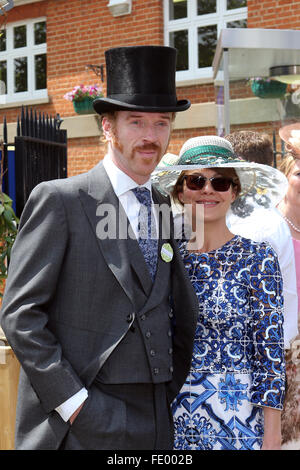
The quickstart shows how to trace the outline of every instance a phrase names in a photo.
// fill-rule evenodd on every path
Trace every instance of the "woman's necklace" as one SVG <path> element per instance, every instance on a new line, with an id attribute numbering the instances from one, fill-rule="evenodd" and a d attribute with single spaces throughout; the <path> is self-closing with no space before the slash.
<path id="1" fill-rule="evenodd" d="M 285 216 L 283 214 L 283 218 L 287 221 L 296 232 L 300 233 L 300 228 L 296 227 L 292 222 L 292 221 Z"/>

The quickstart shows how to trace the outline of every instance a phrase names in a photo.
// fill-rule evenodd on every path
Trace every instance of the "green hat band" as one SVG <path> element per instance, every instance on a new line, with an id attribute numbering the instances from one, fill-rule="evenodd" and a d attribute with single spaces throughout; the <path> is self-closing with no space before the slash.
<path id="1" fill-rule="evenodd" d="M 225 163 L 229 163 L 240 162 L 242 159 L 233 154 L 229 149 L 222 147 L 210 145 L 208 146 L 200 146 L 189 149 L 184 152 L 181 156 L 177 164 L 177 165 L 201 163 L 201 165 L 205 165 L 208 161 L 210 165 L 211 164 L 218 163 L 218 164 Z"/>

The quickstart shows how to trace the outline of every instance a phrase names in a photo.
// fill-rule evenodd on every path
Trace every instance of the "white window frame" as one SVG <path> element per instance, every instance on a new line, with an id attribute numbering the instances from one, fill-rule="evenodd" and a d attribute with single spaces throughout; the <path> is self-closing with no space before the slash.
<path id="1" fill-rule="evenodd" d="M 198 36 L 197 29 L 202 26 L 217 25 L 217 37 L 219 37 L 221 30 L 225 28 L 228 22 L 247 19 L 248 8 L 244 7 L 232 10 L 226 10 L 227 0 L 216 0 L 217 6 L 216 13 L 197 16 L 197 0 L 187 0 L 187 17 L 181 19 L 169 20 L 169 0 L 164 0 L 164 39 L 165 45 L 170 45 L 169 36 L 171 32 L 183 30 L 188 30 L 188 56 L 189 70 L 181 71 L 176 72 L 176 82 L 199 79 L 203 79 L 203 81 L 212 80 L 213 74 L 212 67 L 198 68 Z"/>
<path id="2" fill-rule="evenodd" d="M 5 27 L 6 31 L 6 51 L 0 51 L 0 61 L 7 60 L 7 87 L 6 94 L 0 95 L 0 104 L 4 104 L 17 103 L 25 101 L 38 100 L 48 98 L 47 88 L 36 90 L 35 87 L 35 66 L 34 59 L 36 55 L 47 54 L 47 43 L 35 45 L 34 42 L 34 23 L 47 22 L 45 17 L 36 18 L 11 23 L 7 23 Z M 23 57 L 27 57 L 27 82 L 28 90 L 25 92 L 14 92 L 14 59 Z M 13 29 L 18 26 L 21 26 L 26 24 L 27 36 L 27 47 L 13 48 Z"/>

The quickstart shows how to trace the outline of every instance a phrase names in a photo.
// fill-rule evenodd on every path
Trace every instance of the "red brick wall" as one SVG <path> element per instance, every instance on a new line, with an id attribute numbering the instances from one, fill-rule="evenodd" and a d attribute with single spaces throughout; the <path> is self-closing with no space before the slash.
<path id="1" fill-rule="evenodd" d="M 248 6 L 248 28 L 262 28 L 285 29 L 300 29 L 300 0 L 264 0 L 260 1 L 256 0 L 248 0 L 247 4 Z"/>
<path id="2" fill-rule="evenodd" d="M 62 115 L 66 116 L 74 114 L 72 104 L 63 99 L 64 93 L 71 90 L 74 86 L 81 83 L 92 84 L 100 81 L 93 72 L 85 70 L 86 64 L 105 64 L 104 51 L 112 47 L 129 45 L 158 44 L 163 44 L 163 19 L 162 2 L 158 0 L 141 0 L 132 2 L 132 14 L 114 18 L 107 8 L 108 0 L 91 0 L 87 3 L 90 8 L 83 10 L 84 2 L 77 0 L 62 0 L 58 2 L 53 0 L 48 2 L 47 18 L 48 39 L 47 43 L 48 57 L 48 89 L 55 104 L 59 108 Z"/>
<path id="3" fill-rule="evenodd" d="M 89 138 L 69 139 L 68 144 L 68 175 L 71 176 L 88 171 L 90 169 L 98 163 L 101 158 L 105 155 L 105 146 L 100 142 L 99 137 L 91 137 Z"/>
<path id="4" fill-rule="evenodd" d="M 7 14 L 7 22 L 19 21 L 23 19 L 47 16 L 47 85 L 50 104 L 37 106 L 49 114 L 58 112 L 63 116 L 74 115 L 72 103 L 66 101 L 62 96 L 80 83 L 89 84 L 100 83 L 100 79 L 92 71 L 86 70 L 86 64 L 105 64 L 104 51 L 111 47 L 139 44 L 163 44 L 163 19 L 162 2 L 158 0 L 133 0 L 132 14 L 127 16 L 114 18 L 107 8 L 108 0 L 89 0 L 86 4 L 80 0 L 47 0 L 14 8 Z M 18 109 L 9 109 L 5 111 L 8 121 L 16 120 Z M 85 4 L 89 7 L 84 9 Z"/>
<path id="5" fill-rule="evenodd" d="M 7 13 L 7 22 L 15 22 L 20 21 L 25 19 L 29 19 L 42 16 L 46 16 L 47 10 L 47 1 L 41 1 L 35 3 L 23 5 L 12 9 Z"/>

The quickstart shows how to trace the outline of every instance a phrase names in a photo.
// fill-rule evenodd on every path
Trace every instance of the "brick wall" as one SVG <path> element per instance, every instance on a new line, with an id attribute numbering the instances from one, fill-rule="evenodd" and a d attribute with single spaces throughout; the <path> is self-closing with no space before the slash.
<path id="1" fill-rule="evenodd" d="M 248 27 L 253 28 L 262 28 L 285 29 L 300 29 L 300 0 L 264 0 L 260 1 L 256 0 L 248 0 L 247 4 L 248 6 Z"/>
<path id="2" fill-rule="evenodd" d="M 111 15 L 107 7 L 108 0 L 88 0 L 84 3 L 80 0 L 46 0 L 36 3 L 16 7 L 9 11 L 7 17 L 8 22 L 19 21 L 23 19 L 46 16 L 47 20 L 47 86 L 50 103 L 42 106 L 43 110 L 49 114 L 58 112 L 63 116 L 74 115 L 73 105 L 62 98 L 65 93 L 80 83 L 89 84 L 100 83 L 100 79 L 91 71 L 86 69 L 86 64 L 105 64 L 104 51 L 111 47 L 130 45 L 155 44 L 163 44 L 163 21 L 162 2 L 158 0 L 143 0 L 133 1 L 132 15 L 115 18 Z M 16 119 L 18 109 L 11 108 L 5 111 L 9 122 Z"/>
<path id="3" fill-rule="evenodd" d="M 163 21 L 162 2 L 158 0 L 145 0 L 133 1 L 132 15 L 114 18 L 110 13 L 107 7 L 107 0 L 90 0 L 85 3 L 79 0 L 62 0 L 58 2 L 53 0 L 48 2 L 47 21 L 48 39 L 47 43 L 48 57 L 48 89 L 55 104 L 63 116 L 74 115 L 72 104 L 63 99 L 64 93 L 80 83 L 91 84 L 100 81 L 93 72 L 85 70 L 86 64 L 105 64 L 104 51 L 112 47 L 131 45 L 154 44 L 163 44 Z M 84 9 L 84 5 L 89 7 Z"/>
<path id="4" fill-rule="evenodd" d="M 100 159 L 102 159 L 105 154 L 105 145 L 100 142 L 99 137 L 89 137 L 91 138 L 69 139 L 68 145 L 68 175 L 71 176 L 88 171 L 90 169 L 98 163 Z"/>

